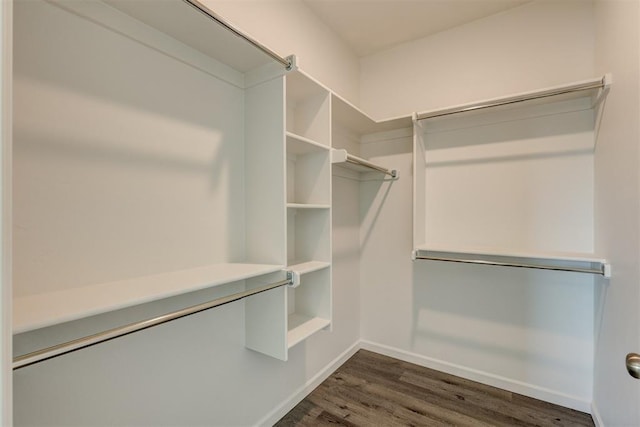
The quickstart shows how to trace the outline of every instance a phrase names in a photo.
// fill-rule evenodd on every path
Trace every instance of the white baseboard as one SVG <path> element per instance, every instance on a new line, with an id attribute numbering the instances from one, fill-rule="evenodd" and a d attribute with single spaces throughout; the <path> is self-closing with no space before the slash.
<path id="1" fill-rule="evenodd" d="M 595 405 L 591 402 L 577 397 L 556 391 L 455 364 L 369 341 L 363 340 L 356 342 L 296 391 L 280 405 L 258 422 L 255 426 L 272 426 L 292 409 L 311 392 L 360 349 L 364 349 L 401 360 L 492 386 L 537 399 L 591 414 L 596 427 L 605 427 Z"/>
<path id="2" fill-rule="evenodd" d="M 579 397 L 511 379 L 440 360 L 424 356 L 373 342 L 362 340 L 360 344 L 360 348 L 368 350 L 391 357 L 450 374 L 534 398 L 591 414 L 592 409 L 591 402 Z"/>
<path id="3" fill-rule="evenodd" d="M 593 421 L 594 421 L 595 427 L 605 427 L 605 425 L 602 419 L 598 410 L 595 402 L 593 402 L 591 406 L 591 413 Z"/>
<path id="4" fill-rule="evenodd" d="M 255 425 L 257 426 L 272 426 L 291 410 L 309 394 L 360 349 L 360 341 L 354 342 L 354 344 L 332 361 L 328 365 L 296 391 L 280 405 L 268 414 Z"/>

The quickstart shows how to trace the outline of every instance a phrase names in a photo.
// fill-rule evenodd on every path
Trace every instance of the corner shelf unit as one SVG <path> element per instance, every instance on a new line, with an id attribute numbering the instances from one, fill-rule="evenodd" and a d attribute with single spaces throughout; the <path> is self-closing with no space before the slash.
<path id="1" fill-rule="evenodd" d="M 611 267 L 606 259 L 593 255 L 593 153 L 597 138 L 598 117 L 611 84 L 611 76 L 603 77 L 505 97 L 431 111 L 414 115 L 414 246 L 412 259 L 578 272 L 610 277 Z M 535 202 L 537 209 L 526 207 Z"/>
<path id="2" fill-rule="evenodd" d="M 247 306 L 251 324 L 247 331 L 247 347 L 283 360 L 288 360 L 289 349 L 321 330 L 331 328 L 332 312 L 331 243 L 331 177 L 330 92 L 300 71 L 293 71 L 284 76 L 283 82 L 285 97 L 284 138 L 285 144 L 284 151 L 286 159 L 284 182 L 285 201 L 282 208 L 286 213 L 286 239 L 285 248 L 287 269 L 300 279 L 298 285 L 277 291 L 284 299 L 267 294 L 252 296 Z M 271 324 L 264 324 L 264 317 L 279 319 Z M 285 324 L 284 333 L 275 325 Z M 271 303 L 272 298 L 278 298 L 278 306 Z"/>
<path id="3" fill-rule="evenodd" d="M 332 309 L 331 249 L 331 151 L 330 118 L 331 100 L 329 91 L 300 71 L 286 75 L 286 124 L 287 132 L 286 145 L 287 163 L 286 167 L 287 197 L 287 268 L 300 275 L 300 286 L 287 289 L 287 349 L 291 348 L 318 331 L 331 328 Z"/>
<path id="4" fill-rule="evenodd" d="M 387 176 L 391 179 L 398 179 L 397 171 L 375 163 L 360 157 L 362 139 L 368 135 L 375 134 L 387 134 L 403 129 L 411 128 L 412 124 L 411 117 L 400 117 L 379 122 L 372 119 L 358 108 L 336 94 L 332 94 L 332 148 L 331 159 L 333 166 L 349 171 L 353 174 L 354 179 L 362 180 L 363 174 L 370 173 L 380 176 Z"/>

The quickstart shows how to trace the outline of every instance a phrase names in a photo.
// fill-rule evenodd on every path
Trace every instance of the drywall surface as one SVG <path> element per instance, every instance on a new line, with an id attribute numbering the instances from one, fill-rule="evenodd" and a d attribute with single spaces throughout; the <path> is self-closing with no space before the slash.
<path id="1" fill-rule="evenodd" d="M 613 275 L 609 283 L 599 284 L 596 288 L 596 342 L 594 388 L 594 405 L 604 426 L 640 425 L 640 382 L 627 374 L 623 363 L 628 352 L 640 352 L 640 319 L 638 313 L 640 298 L 640 282 L 638 260 L 640 256 L 639 156 L 640 130 L 640 9 L 637 1 L 598 1 L 595 8 L 596 26 L 596 65 L 598 73 L 611 72 L 615 82 L 607 99 L 602 118 L 595 158 L 596 216 L 596 249 L 612 261 Z"/>
<path id="2" fill-rule="evenodd" d="M 406 43 L 385 51 L 361 59 L 360 104 L 362 109 L 378 119 L 398 116 L 541 88 L 592 77 L 593 59 L 593 23 L 591 2 L 574 1 L 552 2 L 534 2 L 425 38 Z"/>
<path id="3" fill-rule="evenodd" d="M 302 69 L 319 81 L 356 105 L 359 101 L 359 62 L 354 52 L 314 14 L 303 2 L 282 0 L 269 1 L 249 0 L 245 1 L 229 0 L 205 0 L 205 4 L 236 26 L 282 56 L 293 54 L 297 56 Z"/>
<path id="4" fill-rule="evenodd" d="M 10 159 L 11 147 L 11 98 L 12 90 L 9 84 L 12 73 L 12 55 L 11 51 L 12 39 L 12 24 L 13 6 L 12 2 L 3 2 L 0 6 L 0 35 L 1 39 L 0 74 L 0 143 L 2 150 L 0 157 L 0 163 L 2 188 L 0 197 L 2 229 L 1 235 L 3 247 L 10 247 L 10 213 L 11 163 Z M 7 425 L 12 425 L 12 384 L 11 365 L 12 361 L 11 308 L 12 295 L 11 282 L 10 254 L 3 250 L 2 257 L 0 261 L 0 324 L 2 328 L 0 340 L 0 423 Z"/>
<path id="5" fill-rule="evenodd" d="M 588 275 L 442 263 L 427 261 L 411 262 L 412 238 L 412 142 L 410 129 L 405 135 L 370 136 L 361 147 L 362 156 L 399 170 L 400 178 L 387 190 L 378 183 L 365 183 L 361 195 L 362 227 L 362 336 L 368 348 L 588 412 L 592 396 L 594 279 Z M 363 59 L 362 64 L 362 107 L 377 117 L 392 116 L 543 87 L 593 77 L 593 10 L 588 2 L 536 2 Z M 590 208 L 593 198 L 592 154 L 587 152 L 575 156 L 576 162 L 565 166 L 580 168 L 580 203 Z M 437 172 L 441 177 L 440 197 L 473 210 L 473 204 L 459 202 L 445 191 L 456 175 L 480 168 L 484 163 L 444 164 Z M 517 179 L 517 168 L 507 169 L 519 156 L 503 159 L 491 158 L 507 175 L 496 183 L 509 187 L 509 180 Z M 558 250 L 591 250 L 594 244 L 591 231 L 578 243 L 565 241 Z M 452 151 L 468 158 L 474 147 L 456 144 L 451 150 L 441 146 L 440 154 L 446 157 Z M 529 160 L 549 168 L 564 155 L 541 155 Z M 532 224 L 548 219 L 543 209 L 530 209 L 527 221 Z M 488 212 L 481 190 L 474 195 L 479 212 Z M 454 211 L 449 218 L 439 215 L 440 222 L 455 230 Z M 535 247 L 548 250 L 558 242 L 534 241 Z M 593 220 L 589 212 L 579 226 L 590 228 Z M 531 185 L 539 185 L 533 195 L 552 183 L 532 181 Z M 443 245 L 448 240 L 442 232 L 432 230 Z M 453 231 L 452 235 L 459 241 L 465 236 Z M 492 235 L 485 229 L 474 236 Z M 538 202 L 519 195 L 530 204 Z M 504 229 L 497 233 L 505 237 Z"/>
<path id="6" fill-rule="evenodd" d="M 26 2 L 15 9 L 14 149 L 13 249 L 14 295 L 23 296 L 198 267 L 203 265 L 241 260 L 244 255 L 244 199 L 230 196 L 243 191 L 244 171 L 231 165 L 243 165 L 244 99 L 241 90 L 55 6 L 40 2 Z M 92 62 L 85 59 L 96 55 L 96 46 L 105 48 Z M 183 85 L 167 85 L 166 81 L 182 81 Z M 150 247 L 164 249 L 151 252 Z"/>
<path id="7" fill-rule="evenodd" d="M 412 185 L 411 178 L 412 142 L 410 136 L 400 139 L 367 143 L 361 148 L 364 157 L 397 169 L 401 178 L 386 188 L 376 183 L 364 183 L 361 196 L 362 224 L 362 337 L 370 349 L 527 395 L 585 411 L 589 410 L 592 382 L 593 308 L 593 278 L 587 275 L 425 261 L 411 261 L 412 239 L 411 217 Z M 455 216 L 453 212 L 447 227 L 455 227 Z"/>

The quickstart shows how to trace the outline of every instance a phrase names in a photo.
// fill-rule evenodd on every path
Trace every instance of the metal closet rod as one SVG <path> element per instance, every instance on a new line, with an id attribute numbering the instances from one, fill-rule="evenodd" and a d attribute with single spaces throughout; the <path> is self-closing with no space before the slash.
<path id="1" fill-rule="evenodd" d="M 245 34 L 234 27 L 223 18 L 198 1 L 199 0 L 182 0 L 201 13 L 213 20 L 228 30 L 238 37 L 244 40 L 260 50 L 278 62 L 285 66 L 286 70 L 291 70 L 293 64 L 291 59 L 282 57 L 256 40 Z"/>
<path id="2" fill-rule="evenodd" d="M 415 259 L 440 261 L 461 263 L 511 267 L 536 269 L 545 270 L 559 271 L 574 272 L 596 274 L 606 276 L 605 266 L 601 264 L 601 268 L 595 268 L 589 269 L 585 268 L 563 267 L 535 264 L 514 263 L 484 260 L 441 257 L 416 255 Z"/>
<path id="3" fill-rule="evenodd" d="M 127 335 L 201 312 L 280 287 L 294 284 L 289 275 L 287 279 L 250 290 L 241 292 L 175 311 L 164 315 L 118 327 L 92 335 L 80 338 L 13 358 L 13 370 L 15 370 L 76 351 Z"/>
<path id="4" fill-rule="evenodd" d="M 520 95 L 499 100 L 487 102 L 482 102 L 462 107 L 418 114 L 416 116 L 416 120 L 422 120 L 456 114 L 495 107 L 533 100 L 556 96 L 576 92 L 594 89 L 605 88 L 605 78 L 595 82 L 589 82 L 561 88 L 538 92 L 534 94 Z"/>
<path id="5" fill-rule="evenodd" d="M 397 178 L 397 170 L 391 170 L 386 169 L 360 158 L 347 153 L 346 162 L 367 167 L 378 171 L 388 175 L 393 178 Z"/>

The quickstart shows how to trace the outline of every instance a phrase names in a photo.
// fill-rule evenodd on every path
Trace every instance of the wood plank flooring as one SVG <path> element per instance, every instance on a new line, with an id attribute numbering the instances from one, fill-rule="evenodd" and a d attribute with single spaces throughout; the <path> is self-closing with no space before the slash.
<path id="1" fill-rule="evenodd" d="M 426 368 L 364 350 L 360 350 L 276 424 L 277 427 L 334 425 L 343 426 L 475 426 L 595 426 L 590 415 Z"/>

